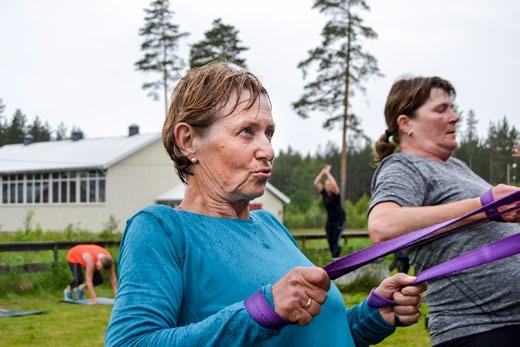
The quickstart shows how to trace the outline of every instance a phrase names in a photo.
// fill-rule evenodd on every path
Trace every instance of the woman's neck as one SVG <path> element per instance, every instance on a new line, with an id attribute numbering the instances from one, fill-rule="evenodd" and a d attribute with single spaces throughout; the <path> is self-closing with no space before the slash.
<path id="1" fill-rule="evenodd" d="M 249 219 L 249 201 L 233 202 L 223 196 L 225 194 L 217 194 L 206 189 L 202 189 L 194 182 L 190 182 L 186 187 L 184 199 L 179 206 L 180 209 L 195 213 L 214 217 L 227 218 Z"/>
<path id="2" fill-rule="evenodd" d="M 442 150 L 436 151 L 432 150 L 428 150 L 415 145 L 412 143 L 404 141 L 400 145 L 401 151 L 406 153 L 413 154 L 418 156 L 423 157 L 436 161 L 443 163 L 446 163 L 451 156 L 454 151 Z"/>

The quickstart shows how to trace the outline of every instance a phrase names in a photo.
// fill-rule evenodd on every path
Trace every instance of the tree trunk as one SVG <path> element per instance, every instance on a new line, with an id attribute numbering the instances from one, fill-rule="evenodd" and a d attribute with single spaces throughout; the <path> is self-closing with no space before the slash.
<path id="1" fill-rule="evenodd" d="M 163 72 L 163 84 L 164 98 L 165 116 L 166 118 L 168 114 L 168 93 L 167 88 L 168 90 L 167 79 L 167 74 L 165 69 Z"/>
<path id="2" fill-rule="evenodd" d="M 351 57 L 351 24 L 350 1 L 349 1 L 347 6 L 348 26 L 348 30 L 346 62 L 344 81 L 344 105 L 342 131 L 342 146 L 340 160 L 340 192 L 341 204 L 343 205 L 346 198 L 347 169 L 348 147 L 348 118 L 349 96 L 350 61 Z"/>
<path id="3" fill-rule="evenodd" d="M 168 92 L 168 74 L 166 62 L 167 58 L 167 53 L 165 44 L 163 41 L 162 45 L 163 53 L 163 63 L 162 61 L 163 67 L 163 92 L 165 112 L 164 114 L 165 118 L 167 117 L 168 113 L 168 96 L 167 98 Z M 162 31 L 161 36 L 164 37 L 165 35 L 164 28 L 165 24 L 165 20 L 163 14 L 161 14 L 161 23 L 162 21 L 161 29 Z"/>

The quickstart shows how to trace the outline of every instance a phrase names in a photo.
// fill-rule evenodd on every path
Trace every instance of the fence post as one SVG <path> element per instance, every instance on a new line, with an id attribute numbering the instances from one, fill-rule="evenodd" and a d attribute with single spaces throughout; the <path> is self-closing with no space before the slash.
<path id="1" fill-rule="evenodd" d="M 53 247 L 53 266 L 56 270 L 57 269 L 59 264 L 58 249 L 58 245 L 56 242 Z"/>

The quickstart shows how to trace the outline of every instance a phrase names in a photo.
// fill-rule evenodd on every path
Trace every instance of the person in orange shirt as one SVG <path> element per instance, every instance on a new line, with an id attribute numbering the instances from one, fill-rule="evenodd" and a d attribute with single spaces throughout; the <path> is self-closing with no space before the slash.
<path id="1" fill-rule="evenodd" d="M 94 287 L 103 283 L 103 279 L 100 270 L 108 270 L 114 294 L 117 295 L 117 278 L 115 272 L 115 268 L 113 260 L 109 252 L 105 249 L 97 245 L 84 244 L 75 246 L 69 250 L 67 257 L 67 261 L 70 269 L 73 275 L 73 281 L 64 289 L 64 300 L 74 300 L 73 294 L 75 292 L 78 300 L 83 300 L 84 296 L 83 290 L 86 286 L 89 295 L 91 304 L 97 304 L 97 298 Z M 82 273 L 85 268 L 85 275 Z"/>

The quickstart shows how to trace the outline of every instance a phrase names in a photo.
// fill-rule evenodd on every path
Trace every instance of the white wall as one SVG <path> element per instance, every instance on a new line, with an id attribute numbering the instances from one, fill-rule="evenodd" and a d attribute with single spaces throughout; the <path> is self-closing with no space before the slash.
<path id="1" fill-rule="evenodd" d="M 283 219 L 283 204 L 276 196 L 266 189 L 265 194 L 260 197 L 250 202 L 253 203 L 257 203 L 262 204 L 262 208 L 268 211 L 278 218 L 282 223 Z"/>
<path id="2" fill-rule="evenodd" d="M 107 190 L 106 194 L 107 198 L 106 206 L 107 210 L 107 216 L 113 215 L 119 223 L 119 227 L 123 230 L 126 223 L 126 220 L 139 210 L 151 204 L 155 203 L 155 199 L 164 192 L 180 182 L 175 172 L 173 163 L 163 147 L 161 138 L 159 140 L 136 153 L 110 168 L 107 172 L 106 182 Z"/>
<path id="3" fill-rule="evenodd" d="M 105 212 L 105 204 L 44 204 L 40 205 L 28 204 L 17 204 L 15 205 L 4 205 L 0 206 L 0 230 L 5 231 L 15 231 L 24 227 L 24 221 L 29 211 L 33 211 L 33 218 L 32 227 L 39 225 L 45 230 L 63 230 L 67 225 L 72 224 L 81 228 L 92 230 L 101 230 L 103 223 L 107 221 L 108 217 Z"/>

